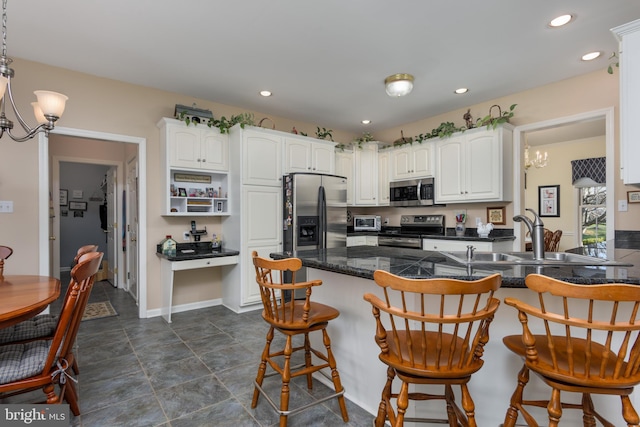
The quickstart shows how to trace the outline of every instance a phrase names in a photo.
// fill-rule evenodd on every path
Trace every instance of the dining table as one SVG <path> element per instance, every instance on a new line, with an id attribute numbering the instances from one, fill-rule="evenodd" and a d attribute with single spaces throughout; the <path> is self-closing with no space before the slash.
<path id="1" fill-rule="evenodd" d="M 8 327 L 23 321 L 40 313 L 46 309 L 48 305 L 59 297 L 61 290 L 60 280 L 54 277 L 31 275 L 5 275 L 0 282 L 0 328 Z"/>

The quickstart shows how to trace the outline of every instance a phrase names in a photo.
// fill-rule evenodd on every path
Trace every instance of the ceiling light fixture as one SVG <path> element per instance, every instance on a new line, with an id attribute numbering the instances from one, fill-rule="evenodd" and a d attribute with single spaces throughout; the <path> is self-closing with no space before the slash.
<path id="1" fill-rule="evenodd" d="M 361 121 L 361 123 L 366 125 L 371 124 L 371 120 L 365 119 Z"/>
<path id="2" fill-rule="evenodd" d="M 259 92 L 261 96 L 265 97 L 269 97 L 272 96 L 272 92 L 267 90 L 263 90 Z"/>
<path id="3" fill-rule="evenodd" d="M 468 92 L 468 88 L 459 88 L 454 91 L 455 94 L 463 94 Z"/>
<path id="4" fill-rule="evenodd" d="M 385 80 L 385 84 L 386 92 L 389 96 L 394 97 L 399 97 L 404 96 L 408 94 L 412 91 L 414 78 L 411 74 L 401 73 L 388 76 Z"/>
<path id="5" fill-rule="evenodd" d="M 545 151 L 543 155 L 540 151 L 536 151 L 534 159 L 530 159 L 529 154 L 529 150 L 530 146 L 525 142 L 524 151 L 524 166 L 527 171 L 531 166 L 538 168 L 542 168 L 548 165 L 548 153 Z"/>
<path id="6" fill-rule="evenodd" d="M 565 14 L 555 18 L 549 22 L 548 26 L 552 28 L 557 28 L 565 25 L 569 23 L 574 20 L 575 16 L 570 14 Z"/>
<path id="7" fill-rule="evenodd" d="M 584 61 L 590 61 L 595 59 L 601 56 L 601 52 L 597 51 L 593 52 L 590 52 L 586 54 L 585 54 L 580 58 Z"/>
<path id="8" fill-rule="evenodd" d="M 0 115 L 0 138 L 6 133 L 15 141 L 21 142 L 32 138 L 39 132 L 45 132 L 46 134 L 54 128 L 56 122 L 61 116 L 64 110 L 68 97 L 59 93 L 48 91 L 38 90 L 34 92 L 37 98 L 37 102 L 32 102 L 35 117 L 39 125 L 32 129 L 24 120 L 18 111 L 14 102 L 11 86 L 11 80 L 14 75 L 14 71 L 10 66 L 12 62 L 11 58 L 7 57 L 7 48 L 6 44 L 7 0 L 3 0 L 2 29 L 2 50 L 0 58 L 0 96 L 1 100 Z M 26 135 L 20 137 L 12 134 L 13 122 L 6 117 L 5 110 L 7 103 L 10 103 L 16 117 L 21 126 L 26 133 Z"/>

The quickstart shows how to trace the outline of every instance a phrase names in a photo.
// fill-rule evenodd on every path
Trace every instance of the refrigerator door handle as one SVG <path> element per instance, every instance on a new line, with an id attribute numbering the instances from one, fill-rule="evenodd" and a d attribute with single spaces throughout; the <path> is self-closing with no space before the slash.
<path id="1" fill-rule="evenodd" d="M 327 225 L 326 210 L 326 205 L 325 190 L 323 186 L 320 186 L 318 190 L 318 223 L 319 221 L 318 230 L 318 249 L 322 249 L 326 248 L 326 229 Z"/>

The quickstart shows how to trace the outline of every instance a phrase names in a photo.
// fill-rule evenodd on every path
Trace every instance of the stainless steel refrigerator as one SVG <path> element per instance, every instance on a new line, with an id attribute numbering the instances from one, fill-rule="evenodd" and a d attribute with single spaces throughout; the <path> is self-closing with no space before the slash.
<path id="1" fill-rule="evenodd" d="M 347 188 L 347 179 L 341 176 L 307 173 L 294 173 L 284 176 L 283 182 L 284 220 L 284 251 L 294 253 L 298 251 L 340 247 L 346 247 L 347 221 L 346 196 Z M 299 282 L 301 277 L 296 277 Z"/>

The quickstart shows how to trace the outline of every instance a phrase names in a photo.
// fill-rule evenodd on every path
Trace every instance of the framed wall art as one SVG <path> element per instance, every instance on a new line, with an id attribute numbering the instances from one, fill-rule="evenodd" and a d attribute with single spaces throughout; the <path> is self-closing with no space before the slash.
<path id="1" fill-rule="evenodd" d="M 80 211 L 86 211 L 87 209 L 87 202 L 70 201 L 69 204 L 69 210 Z"/>
<path id="2" fill-rule="evenodd" d="M 60 190 L 59 199 L 59 205 L 62 206 L 66 206 L 68 202 L 68 190 L 64 189 L 62 189 Z"/>
<path id="3" fill-rule="evenodd" d="M 627 194 L 627 199 L 628 203 L 640 203 L 640 191 L 628 191 Z"/>
<path id="4" fill-rule="evenodd" d="M 560 192 L 560 185 L 552 185 L 550 186 L 538 186 L 539 194 L 538 213 L 540 217 L 560 217 L 560 206 L 559 202 Z"/>
<path id="5" fill-rule="evenodd" d="M 506 225 L 506 207 L 487 207 L 487 223 L 491 223 L 495 225 Z"/>

